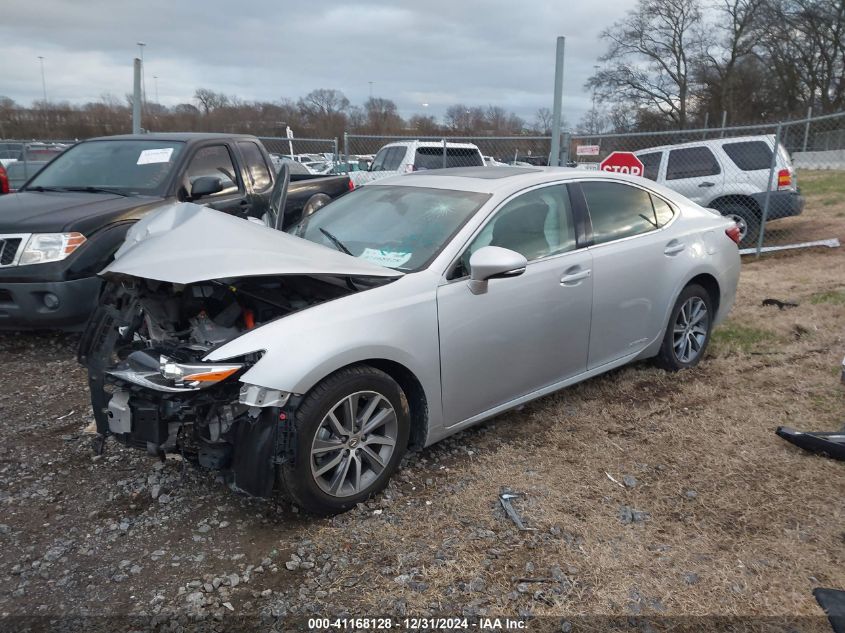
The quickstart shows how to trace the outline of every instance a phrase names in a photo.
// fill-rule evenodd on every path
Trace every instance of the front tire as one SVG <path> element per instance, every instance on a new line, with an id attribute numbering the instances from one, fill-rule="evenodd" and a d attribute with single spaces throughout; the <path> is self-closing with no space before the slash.
<path id="1" fill-rule="evenodd" d="M 702 286 L 691 284 L 683 289 L 673 307 L 660 350 L 655 360 L 656 365 L 668 371 L 675 371 L 695 367 L 703 356 L 711 336 L 713 320 L 715 316 L 710 295 Z"/>
<path id="2" fill-rule="evenodd" d="M 407 448 L 410 426 L 410 418 L 406 398 L 397 383 L 386 373 L 369 366 L 357 366 L 341 370 L 325 379 L 310 391 L 298 408 L 295 415 L 297 449 L 295 463 L 280 465 L 280 480 L 283 490 L 294 503 L 312 514 L 331 515 L 346 511 L 384 489 Z"/>

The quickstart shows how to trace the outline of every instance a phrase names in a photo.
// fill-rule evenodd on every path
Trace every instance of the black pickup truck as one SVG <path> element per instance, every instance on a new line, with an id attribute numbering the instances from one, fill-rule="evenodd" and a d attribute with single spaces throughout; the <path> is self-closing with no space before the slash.
<path id="1" fill-rule="evenodd" d="M 109 263 L 131 225 L 146 214 L 172 202 L 195 202 L 242 218 L 260 218 L 273 227 L 276 223 L 267 204 L 277 178 L 269 155 L 255 136 L 212 134 L 153 134 L 104 137 L 80 142 L 56 157 L 14 194 L 0 196 L 0 329 L 77 328 L 84 324 L 95 303 L 102 283 L 96 274 Z M 292 174 L 281 224 L 282 229 L 352 188 L 347 176 L 324 177 Z"/>

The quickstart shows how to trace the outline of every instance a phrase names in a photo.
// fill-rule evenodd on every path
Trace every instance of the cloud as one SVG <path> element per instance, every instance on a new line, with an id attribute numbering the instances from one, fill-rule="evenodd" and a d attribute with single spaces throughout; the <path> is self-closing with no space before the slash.
<path id="1" fill-rule="evenodd" d="M 147 98 L 155 99 L 156 83 L 160 102 L 170 105 L 190 100 L 195 88 L 202 86 L 250 100 L 295 99 L 318 87 L 341 89 L 354 104 L 364 102 L 372 85 L 373 94 L 395 100 L 403 117 L 422 112 L 439 116 L 450 104 L 500 105 L 531 121 L 538 107 L 551 107 L 556 35 L 567 36 L 564 87 L 564 114 L 573 124 L 590 105 L 582 86 L 604 48 L 598 34 L 634 5 L 635 0 L 616 0 L 605 4 L 548 0 L 519 3 L 505 0 L 348 1 L 295 2 L 291 0 L 254 0 L 245 4 L 224 0 L 148 0 L 141 4 L 108 0 L 5 0 L 0 36 L 0 56 L 4 66 L 0 93 L 24 103 L 41 98 L 40 54 L 45 57 L 48 99 L 78 103 L 97 100 L 105 92 L 121 97 L 131 91 L 132 59 L 138 55 L 137 41 L 144 41 Z"/>

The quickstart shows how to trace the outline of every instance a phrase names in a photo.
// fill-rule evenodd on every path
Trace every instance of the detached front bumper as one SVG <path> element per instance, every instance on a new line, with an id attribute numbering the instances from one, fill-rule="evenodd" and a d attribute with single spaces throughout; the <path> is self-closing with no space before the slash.
<path id="1" fill-rule="evenodd" d="M 70 281 L 61 281 L 22 283 L 6 282 L 0 280 L 0 330 L 43 329 L 79 329 L 86 321 L 96 305 L 102 282 L 97 276 Z"/>
<path id="2" fill-rule="evenodd" d="M 804 208 L 805 200 L 799 191 L 784 190 L 786 191 L 773 191 L 769 193 L 769 206 L 767 216 L 767 221 L 797 216 L 801 214 Z M 764 209 L 766 194 L 765 192 L 752 196 L 758 204 L 761 211 Z"/>

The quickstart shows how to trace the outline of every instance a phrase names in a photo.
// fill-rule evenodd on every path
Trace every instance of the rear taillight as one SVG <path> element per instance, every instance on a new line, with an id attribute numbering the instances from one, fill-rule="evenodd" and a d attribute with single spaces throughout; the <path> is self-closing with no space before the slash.
<path id="1" fill-rule="evenodd" d="M 351 178 L 349 178 L 348 181 L 347 188 L 348 186 L 348 191 L 352 191 L 355 189 L 355 185 Z"/>
<path id="2" fill-rule="evenodd" d="M 725 234 L 735 243 L 739 245 L 741 238 L 741 228 L 737 225 L 733 225 L 735 226 L 730 227 L 725 230 Z"/>
<path id="3" fill-rule="evenodd" d="M 777 181 L 778 189 L 787 189 L 791 187 L 792 183 L 792 175 L 789 169 L 782 169 L 778 171 L 777 177 Z"/>
<path id="4" fill-rule="evenodd" d="M 9 182 L 7 173 L 4 167 L 0 164 L 0 194 L 6 194 L 10 192 Z"/>

